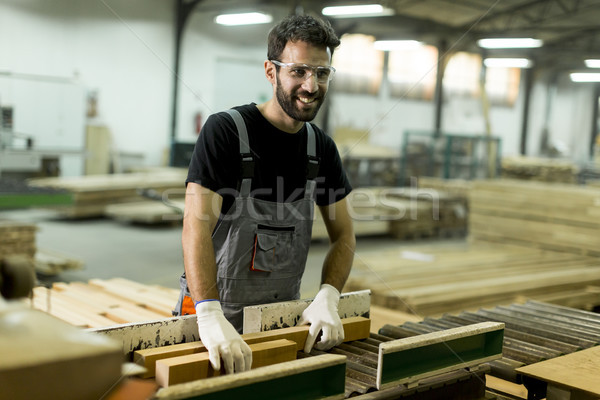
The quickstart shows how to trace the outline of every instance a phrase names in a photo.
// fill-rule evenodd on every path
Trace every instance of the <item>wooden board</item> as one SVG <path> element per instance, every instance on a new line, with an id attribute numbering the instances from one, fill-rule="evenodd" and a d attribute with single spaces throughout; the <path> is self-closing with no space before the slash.
<path id="1" fill-rule="evenodd" d="M 133 357 L 134 362 L 145 367 L 148 371 L 142 376 L 146 378 L 154 376 L 157 361 L 162 359 L 190 354 L 206 352 L 206 349 L 200 341 L 183 343 L 167 346 L 138 350 L 134 352 Z M 310 325 L 303 325 L 301 326 L 285 328 L 268 331 L 244 334 L 242 337 L 247 344 L 252 344 L 275 340 L 284 339 L 291 340 L 295 342 L 297 346 L 296 351 L 303 350 Z M 344 341 L 346 342 L 368 338 L 370 329 L 370 320 L 362 317 L 343 318 L 342 322 L 344 327 Z"/>
<path id="2" fill-rule="evenodd" d="M 588 398 L 600 398 L 600 346 L 596 346 L 591 348 L 523 367 L 517 369 L 517 372 L 543 381 L 563 389 L 579 391 L 593 397 Z"/>
<path id="3" fill-rule="evenodd" d="M 167 387 L 176 384 L 188 382 L 209 377 L 221 375 L 224 371 L 215 371 L 212 367 L 209 361 L 208 352 L 204 352 L 163 359 L 156 362 L 156 382 L 163 387 Z M 284 339 L 251 344 L 249 346 L 252 352 L 252 369 L 275 364 L 296 359 L 296 343 L 292 341 Z"/>

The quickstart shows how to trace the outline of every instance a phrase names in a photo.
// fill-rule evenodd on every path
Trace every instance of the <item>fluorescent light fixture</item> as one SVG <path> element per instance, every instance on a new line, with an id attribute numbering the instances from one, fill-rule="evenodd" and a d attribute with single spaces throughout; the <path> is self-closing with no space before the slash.
<path id="1" fill-rule="evenodd" d="M 226 14 L 219 15 L 215 18 L 215 22 L 218 24 L 230 26 L 241 25 L 262 24 L 272 22 L 273 19 L 271 15 L 266 14 L 257 12 L 250 12 L 248 13 Z"/>
<path id="2" fill-rule="evenodd" d="M 581 72 L 583 73 L 572 73 L 571 72 L 570 77 L 573 82 L 600 82 L 600 73 L 585 73 Z"/>
<path id="3" fill-rule="evenodd" d="M 543 46 L 543 41 L 538 39 L 528 38 L 489 38 L 487 39 L 481 39 L 477 42 L 480 47 L 490 49 L 513 48 L 537 48 Z"/>
<path id="4" fill-rule="evenodd" d="M 394 13 L 392 9 L 386 8 L 378 4 L 369 4 L 365 5 L 333 6 L 322 8 L 322 14 L 328 16 L 346 18 L 359 17 L 380 16 L 393 15 Z"/>
<path id="5" fill-rule="evenodd" d="M 600 68 L 600 59 L 588 59 L 584 61 L 586 66 L 589 68 Z"/>
<path id="6" fill-rule="evenodd" d="M 533 65 L 532 61 L 526 58 L 487 58 L 483 60 L 486 67 L 513 68 L 529 68 Z"/>
<path id="7" fill-rule="evenodd" d="M 422 46 L 421 42 L 414 40 L 379 40 L 374 42 L 375 49 L 384 51 L 401 50 L 407 50 L 416 49 Z"/>

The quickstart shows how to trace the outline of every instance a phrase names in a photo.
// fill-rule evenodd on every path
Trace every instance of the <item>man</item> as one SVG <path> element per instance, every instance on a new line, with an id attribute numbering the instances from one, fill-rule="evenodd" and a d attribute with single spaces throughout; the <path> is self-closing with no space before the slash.
<path id="1" fill-rule="evenodd" d="M 314 119 L 325 98 L 329 82 L 336 71 L 330 66 L 333 51 L 340 43 L 329 24 L 309 16 L 289 16 L 269 32 L 268 59 L 265 63 L 265 75 L 273 87 L 273 98 L 262 104 L 250 104 L 212 115 L 206 122 L 198 139 L 188 173 L 182 238 L 185 272 L 181 279 L 182 293 L 174 314 L 180 315 L 196 313 L 200 338 L 208 350 L 212 366 L 218 370 L 222 357 L 226 373 L 249 370 L 252 362 L 251 350 L 241 338 L 243 306 L 298 299 L 310 241 L 315 201 L 323 215 L 330 239 L 330 248 L 323 265 L 321 287 L 311 305 L 303 312 L 299 324 L 311 323 L 305 349 L 309 353 L 313 346 L 324 351 L 343 341 L 343 328 L 337 312 L 338 301 L 352 264 L 355 241 L 352 225 L 347 208 L 346 197 L 351 190 L 334 143 L 319 129 L 307 122 Z M 314 344 L 320 332 L 322 338 Z"/>

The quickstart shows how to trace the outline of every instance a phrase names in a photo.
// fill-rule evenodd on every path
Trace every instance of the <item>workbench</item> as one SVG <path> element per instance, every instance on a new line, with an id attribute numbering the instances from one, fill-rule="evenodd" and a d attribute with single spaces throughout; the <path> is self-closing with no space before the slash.
<path id="1" fill-rule="evenodd" d="M 598 346 L 577 352 L 519 368 L 516 371 L 524 376 L 525 386 L 546 386 L 546 400 L 597 400 L 600 396 L 600 346 Z"/>

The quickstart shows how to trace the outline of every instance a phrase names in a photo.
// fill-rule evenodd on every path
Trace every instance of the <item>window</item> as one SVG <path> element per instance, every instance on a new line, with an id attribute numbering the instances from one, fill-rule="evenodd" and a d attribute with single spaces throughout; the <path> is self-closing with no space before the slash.
<path id="1" fill-rule="evenodd" d="M 493 104 L 513 106 L 517 99 L 519 91 L 521 69 L 517 68 L 494 68 L 488 67 L 486 71 L 486 91 L 488 95 L 490 103 Z"/>
<path id="2" fill-rule="evenodd" d="M 480 95 L 480 76 L 482 64 L 481 56 L 474 54 L 463 52 L 458 52 L 451 57 L 447 65 L 444 73 L 443 84 L 444 92 L 446 96 L 453 96 L 476 97 Z"/>
<path id="3" fill-rule="evenodd" d="M 425 100 L 429 100 L 433 99 L 436 85 L 437 61 L 437 48 L 433 46 L 423 46 L 416 49 L 404 50 L 395 50 L 389 52 L 388 66 L 388 78 L 390 89 L 390 96 L 395 97 Z"/>
<path id="4" fill-rule="evenodd" d="M 458 52 L 451 57 L 446 68 L 443 81 L 445 96 L 454 96 L 477 97 L 481 95 L 480 83 L 482 64 L 482 59 L 480 55 L 463 52 Z M 516 68 L 487 68 L 486 73 L 485 89 L 490 104 L 513 106 L 518 96 L 520 80 L 520 69 Z"/>
<path id="5" fill-rule="evenodd" d="M 381 85 L 383 70 L 383 64 L 384 56 L 383 52 L 375 49 L 373 45 L 375 40 L 374 37 L 360 34 L 346 34 L 341 37 L 341 44 L 335 51 L 333 57 L 332 64 L 336 69 L 336 75 L 333 83 L 336 91 L 350 93 L 377 94 Z"/>

